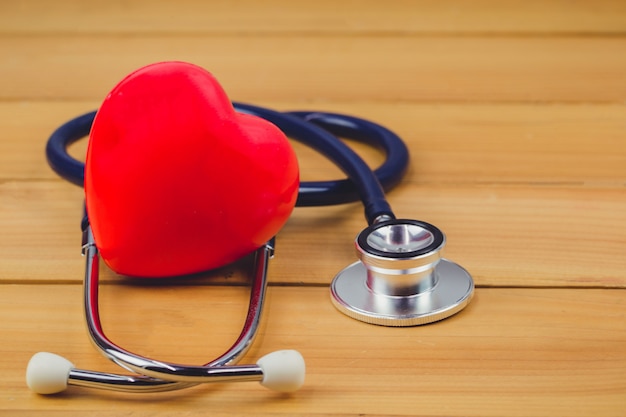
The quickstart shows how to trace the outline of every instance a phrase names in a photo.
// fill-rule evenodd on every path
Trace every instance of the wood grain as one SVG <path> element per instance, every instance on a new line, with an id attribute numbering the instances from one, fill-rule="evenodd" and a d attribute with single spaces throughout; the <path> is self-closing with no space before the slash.
<path id="1" fill-rule="evenodd" d="M 210 408 L 218 415 L 283 415 L 409 415 L 460 415 L 467 416 L 490 415 L 621 415 L 626 385 L 626 332 L 623 290 L 509 289 L 480 289 L 469 308 L 453 318 L 431 326 L 402 329 L 371 326 L 346 318 L 331 307 L 326 288 L 272 288 L 262 330 L 248 361 L 274 349 L 296 348 L 307 358 L 308 373 L 306 387 L 291 397 L 278 397 L 253 383 L 246 383 L 193 388 L 184 392 L 139 397 L 126 394 L 100 394 L 72 388 L 66 395 L 50 398 L 33 395 L 23 388 L 23 368 L 32 352 L 45 348 L 70 357 L 79 366 L 113 370 L 117 369 L 95 354 L 83 330 L 80 309 L 80 286 L 73 285 L 16 286 L 7 287 L 0 295 L 0 315 L 8 340 L 21 340 L 20 346 L 7 345 L 0 361 L 7 374 L 6 387 L 0 393 L 0 403 L 6 412 L 43 407 L 50 411 L 80 411 L 103 416 L 110 412 L 166 415 Z M 232 343 L 244 315 L 246 292 L 244 288 L 186 287 L 104 286 L 102 297 L 103 324 L 113 340 L 144 353 L 178 361 L 205 362 Z"/>
<path id="2" fill-rule="evenodd" d="M 163 60 L 180 60 L 193 62 L 206 68 L 215 74 L 232 97 L 242 101 L 287 100 L 325 101 L 332 100 L 404 102 L 408 101 L 559 102 L 622 102 L 626 96 L 626 40 L 621 37 L 552 37 L 544 38 L 510 37 L 440 36 L 418 37 L 365 35 L 361 36 L 292 36 L 270 35 L 265 36 L 141 35 L 6 35 L 0 46 L 0 55 L 12 57 L 0 69 L 0 100 L 61 99 L 102 99 L 119 80 L 140 66 Z M 15 83 L 15 78 L 29 81 Z"/>
<path id="3" fill-rule="evenodd" d="M 356 115 L 375 121 L 395 131 L 407 144 L 411 153 L 411 168 L 405 180 L 413 183 L 490 184 L 507 184 L 522 185 L 537 184 L 579 186 L 622 186 L 626 184 L 626 150 L 622 145 L 626 132 L 626 108 L 621 104 L 456 104 L 349 102 L 308 103 L 301 101 L 276 101 L 265 104 L 278 110 L 318 110 Z M 11 115 L 0 119 L 0 128 L 10 140 L 0 141 L 0 180 L 58 179 L 45 162 L 44 147 L 46 140 L 61 123 L 98 107 L 100 101 L 34 102 L 0 102 L 0 114 Z M 307 148 L 294 144 L 298 153 L 303 180 L 342 178 L 342 173 L 328 161 Z M 374 167 L 383 161 L 379 152 L 354 144 L 363 157 Z M 76 158 L 83 159 L 86 147 L 84 142 L 72 148 Z"/>
<path id="4" fill-rule="evenodd" d="M 620 225 L 626 224 L 626 193 L 623 189 L 599 188 L 417 185 L 406 183 L 390 194 L 390 200 L 399 217 L 419 218 L 438 225 L 446 232 L 448 240 L 446 255 L 471 270 L 478 285 L 495 286 L 537 286 L 626 287 L 623 271 L 626 266 L 626 238 Z M 83 274 L 83 260 L 80 256 L 80 221 L 82 213 L 82 191 L 77 187 L 59 182 L 12 183 L 0 184 L 0 226 L 4 232 L 0 236 L 0 250 L 3 254 L 3 261 L 0 265 L 0 281 L 9 282 L 35 281 L 79 281 Z M 356 204 L 327 208 L 297 208 L 278 238 L 276 258 L 272 263 L 272 282 L 305 284 L 327 284 L 337 272 L 356 260 L 352 241 L 364 226 L 361 208 Z M 248 270 L 236 264 L 208 275 L 214 280 L 241 280 Z M 112 274 L 104 274 L 103 280 L 116 279 Z"/>
<path id="5" fill-rule="evenodd" d="M 14 33 L 164 33 L 176 34 L 185 33 L 325 33 L 375 33 L 430 34 L 435 33 L 458 34 L 476 33 L 483 34 L 572 34 L 604 34 L 623 33 L 626 29 L 626 7 L 623 2 L 611 0 L 595 0 L 591 2 L 573 2 L 565 0 L 533 1 L 508 0 L 504 1 L 484 0 L 468 2 L 462 0 L 446 1 L 386 0 L 383 8 L 377 0 L 346 2 L 319 0 L 313 3 L 287 2 L 276 0 L 257 2 L 252 0 L 222 1 L 182 0 L 175 3 L 140 0 L 91 4 L 76 0 L 60 0 L 53 3 L 44 0 L 24 2 L 5 2 L 0 5 L 0 26 L 3 32 Z"/>
<path id="6" fill-rule="evenodd" d="M 27 0 L 0 2 L 0 215 L 0 364 L 6 372 L 0 386 L 0 415 L 15 416 L 249 416 L 623 416 L 626 409 L 626 140 L 626 3 L 622 1 L 417 0 L 284 2 L 180 0 L 176 2 L 137 0 L 100 2 Z M 270 265 L 270 289 L 260 333 L 246 360 L 251 362 L 272 349 L 300 349 L 308 363 L 306 387 L 290 397 L 274 394 L 255 384 L 220 384 L 171 393 L 138 396 L 76 389 L 49 398 L 30 393 L 23 382 L 26 363 L 34 352 L 47 349 L 67 356 L 81 367 L 119 372 L 118 368 L 96 353 L 87 338 L 81 311 L 83 260 L 79 254 L 83 191 L 59 179 L 45 163 L 45 140 L 61 122 L 96 108 L 111 88 L 128 73 L 145 64 L 166 59 L 187 60 L 208 68 L 219 78 L 232 99 L 276 108 L 324 110 L 370 118 L 396 131 L 408 144 L 412 161 L 404 181 L 387 195 L 398 216 L 424 219 L 440 226 L 447 234 L 446 256 L 470 270 L 478 287 L 470 307 L 448 320 L 422 327 L 390 328 L 366 325 L 341 315 L 330 305 L 328 283 L 339 270 L 355 260 L 353 238 L 365 226 L 359 204 L 320 208 L 297 208 L 278 238 L 276 255 Z M 251 263 L 250 257 L 218 270 L 154 283 L 124 279 L 102 268 L 102 314 L 106 332 L 121 345 L 158 358 L 199 364 L 217 356 L 235 340 L 245 314 Z M 339 178 L 340 171 L 302 145 L 295 143 L 304 180 Z M 383 160 L 377 151 L 349 142 L 374 167 Z M 85 154 L 86 140 L 69 149 L 77 159 Z"/>

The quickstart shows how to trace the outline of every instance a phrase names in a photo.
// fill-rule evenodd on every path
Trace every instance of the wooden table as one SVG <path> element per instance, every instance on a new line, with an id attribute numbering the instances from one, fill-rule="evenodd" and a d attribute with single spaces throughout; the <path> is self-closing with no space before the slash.
<path id="1" fill-rule="evenodd" d="M 0 245 L 0 414 L 14 416 L 290 415 L 561 416 L 625 416 L 626 407 L 626 3 L 618 1 L 373 1 L 300 3 L 285 1 L 118 1 L 4 1 L 0 6 Z M 46 349 L 66 356 L 82 368 L 115 371 L 119 369 L 94 351 L 85 332 L 81 306 L 82 259 L 79 254 L 82 190 L 57 178 L 45 162 L 44 147 L 47 137 L 61 122 L 95 108 L 123 76 L 146 63 L 173 59 L 193 62 L 212 71 L 233 99 L 281 109 L 319 109 L 368 117 L 400 133 L 411 149 L 411 167 L 404 182 L 388 195 L 397 215 L 434 222 L 448 234 L 447 257 L 467 267 L 477 283 L 475 298 L 466 310 L 447 320 L 423 327 L 389 328 L 364 324 L 336 312 L 329 299 L 328 285 L 335 274 L 355 259 L 352 240 L 365 224 L 359 204 L 296 210 L 278 237 L 277 254 L 272 263 L 268 301 L 259 337 L 245 360 L 252 362 L 269 351 L 284 348 L 299 349 L 307 360 L 307 384 L 294 395 L 279 395 L 252 383 L 201 386 L 173 393 L 137 395 L 74 389 L 51 397 L 32 394 L 24 383 L 25 366 L 32 353 Z M 203 363 L 223 352 L 235 338 L 245 314 L 249 260 L 195 278 L 149 286 L 103 271 L 102 312 L 105 329 L 116 342 L 141 353 L 178 362 Z M 339 171 L 307 149 L 294 144 L 300 156 L 304 180 L 340 177 Z M 382 160 L 377 153 L 357 145 L 358 150 L 373 166 Z M 84 156 L 85 143 L 72 147 L 75 156 Z"/>

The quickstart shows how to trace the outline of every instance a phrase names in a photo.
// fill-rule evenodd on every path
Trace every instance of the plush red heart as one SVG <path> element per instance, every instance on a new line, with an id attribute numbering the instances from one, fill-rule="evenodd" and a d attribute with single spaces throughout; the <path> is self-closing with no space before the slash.
<path id="1" fill-rule="evenodd" d="M 145 277 L 162 277 L 193 273 L 225 265 L 255 250 L 277 233 L 292 212 L 298 194 L 299 174 L 296 156 L 285 135 L 274 125 L 260 118 L 235 112 L 226 94 L 213 76 L 198 66 L 181 62 L 165 62 L 146 66 L 127 76 L 109 94 L 98 111 L 91 130 L 85 169 L 85 189 L 87 210 L 95 241 L 102 257 L 111 269 L 120 274 Z"/>

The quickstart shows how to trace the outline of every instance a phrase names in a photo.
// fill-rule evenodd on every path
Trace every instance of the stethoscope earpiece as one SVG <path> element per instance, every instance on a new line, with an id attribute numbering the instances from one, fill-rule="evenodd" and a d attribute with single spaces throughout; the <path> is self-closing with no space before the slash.
<path id="1" fill-rule="evenodd" d="M 26 378 L 27 385 L 33 392 L 46 395 L 59 393 L 67 389 L 68 385 L 73 385 L 114 390 L 114 381 L 116 376 L 112 374 L 101 374 L 99 379 L 93 379 L 97 374 L 91 371 L 76 369 L 73 363 L 62 356 L 47 352 L 37 352 L 30 360 L 27 367 Z M 286 393 L 297 391 L 304 384 L 306 369 L 305 362 L 301 354 L 294 350 L 278 350 L 270 353 L 260 358 L 256 364 L 261 372 L 260 377 L 251 374 L 250 380 L 255 380 L 268 389 Z M 159 391 L 148 384 L 146 391 Z M 236 368 L 226 367 L 226 373 L 231 372 Z M 222 376 L 222 381 L 227 380 L 227 376 Z M 213 370 L 219 370 L 221 367 L 214 367 Z M 141 377 L 134 379 L 136 383 Z M 166 386 L 168 381 L 162 381 Z M 122 377 L 118 382 L 122 382 L 123 376 Z"/>
<path id="2" fill-rule="evenodd" d="M 473 279 L 465 269 L 441 256 L 445 243 L 445 236 L 437 227 L 422 221 L 402 219 L 392 219 L 377 223 L 363 230 L 356 239 L 356 249 L 360 260 L 338 273 L 331 285 L 331 299 L 336 308 L 350 317 L 368 323 L 387 326 L 412 326 L 430 323 L 444 319 L 460 311 L 469 303 L 474 291 Z"/>

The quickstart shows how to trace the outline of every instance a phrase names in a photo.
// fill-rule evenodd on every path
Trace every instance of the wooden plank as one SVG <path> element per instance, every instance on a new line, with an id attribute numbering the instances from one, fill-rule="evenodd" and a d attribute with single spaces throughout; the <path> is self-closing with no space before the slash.
<path id="1" fill-rule="evenodd" d="M 11 182 L 0 183 L 0 241 L 0 282 L 48 282 L 52 281 L 69 282 L 81 282 L 84 274 L 84 259 L 80 256 L 81 234 L 80 224 L 83 213 L 83 191 L 78 187 L 58 181 L 50 182 Z M 210 281 L 231 282 L 247 282 L 247 275 L 250 269 L 250 259 L 244 259 L 237 264 L 213 271 L 200 277 L 189 277 L 193 282 L 205 277 Z M 106 268 L 102 268 L 101 281 L 115 280 L 120 279 Z"/>
<path id="2" fill-rule="evenodd" d="M 0 181 L 29 180 L 44 180 L 49 181 L 58 179 L 57 175 L 51 170 L 46 161 L 45 149 L 47 140 L 59 126 L 70 119 L 95 109 L 99 106 L 99 102 L 38 102 L 27 101 L 23 102 L 0 102 L 0 112 L 4 117 L 0 118 L 0 126 L 6 134 L 0 142 Z M 71 154 L 76 158 L 83 160 L 86 150 L 86 140 L 71 147 Z"/>
<path id="3" fill-rule="evenodd" d="M 560 184 L 594 186 L 624 186 L 626 174 L 626 149 L 624 145 L 626 109 L 622 104 L 453 104 L 346 102 L 308 103 L 300 101 L 277 102 L 263 101 L 264 105 L 281 110 L 309 109 L 350 114 L 375 121 L 393 130 L 405 140 L 411 152 L 411 168 L 405 180 L 421 184 L 436 183 Z M 64 121 L 99 107 L 97 101 L 46 102 L 0 102 L 0 113 L 9 116 L 0 120 L 0 126 L 7 139 L 0 141 L 0 180 L 53 179 L 57 177 L 45 163 L 44 148 L 48 136 Z M 312 180 L 342 178 L 341 172 L 330 163 L 307 148 L 294 144 L 298 153 L 303 180 Z M 381 154 L 366 147 L 353 144 L 362 156 L 374 167 L 382 161 Z M 84 157 L 86 143 L 79 143 L 72 150 L 76 158 Z"/>
<path id="4" fill-rule="evenodd" d="M 464 266 L 473 274 L 479 286 L 526 286 L 625 287 L 626 243 L 623 227 L 626 222 L 626 192 L 623 188 L 541 187 L 421 185 L 408 182 L 389 194 L 390 201 L 399 217 L 419 218 L 437 225 L 448 235 L 446 256 Z M 79 224 L 82 213 L 82 191 L 76 187 L 59 182 L 8 182 L 0 185 L 0 251 L 0 282 L 80 281 L 83 275 L 83 259 L 79 256 L 80 236 Z M 352 241 L 365 225 L 361 207 L 356 204 L 325 208 L 297 208 L 278 237 L 276 257 L 271 265 L 271 281 L 277 283 L 303 283 L 328 284 L 337 272 L 356 260 Z M 243 262 L 208 274 L 209 280 L 244 282 L 249 262 Z M 116 280 L 114 276 L 105 273 L 104 280 Z"/>
<path id="5" fill-rule="evenodd" d="M 447 234 L 447 247 L 445 256 L 467 268 L 473 275 L 477 284 L 487 286 L 577 286 L 625 287 L 624 275 L 626 244 L 623 226 L 626 222 L 624 207 L 626 193 L 624 189 L 590 189 L 547 187 L 463 187 L 417 186 L 407 184 L 390 193 L 390 202 L 399 218 L 418 218 L 437 225 Z M 361 208 L 356 205 L 317 210 L 298 209 L 279 236 L 276 259 L 274 263 L 274 279 L 301 282 L 315 282 L 328 283 L 336 273 L 354 260 L 353 240 L 364 226 Z"/>
<path id="6" fill-rule="evenodd" d="M 445 101 L 554 102 L 623 102 L 626 96 L 626 37 L 551 37 L 547 38 L 505 37 L 474 37 L 332 36 L 262 36 L 142 35 L 82 36 L 81 35 L 5 35 L 0 44 L 0 55 L 12 57 L 0 67 L 0 100 L 85 99 L 99 100 L 128 73 L 148 63 L 173 59 L 193 62 L 212 71 L 221 81 L 231 96 L 243 101 L 279 100 L 318 101 L 331 100 L 405 102 Z"/>
<path id="7" fill-rule="evenodd" d="M 624 187 L 626 172 L 626 149 L 623 144 L 626 107 L 616 104 L 492 104 L 364 103 L 329 102 L 318 104 L 304 103 L 268 102 L 269 106 L 280 110 L 307 109 L 351 114 L 377 122 L 396 132 L 406 143 L 411 154 L 411 165 L 404 181 L 425 184 L 547 184 Z M 329 162 L 312 151 L 295 143 L 304 180 L 334 179 L 343 177 L 340 171 Z M 380 154 L 356 143 L 350 143 L 373 168 L 384 161 Z"/>
<path id="8" fill-rule="evenodd" d="M 377 1 L 339 2 L 319 0 L 312 4 L 273 0 L 260 3 L 251 0 L 210 2 L 198 0 L 185 0 L 174 3 L 139 0 L 121 2 L 85 3 L 78 0 L 5 2 L 0 5 L 0 28 L 6 33 L 138 33 L 308 33 L 366 33 L 375 32 L 408 34 L 439 33 L 549 33 L 623 33 L 626 29 L 626 7 L 622 1 L 596 0 L 592 2 L 574 2 L 562 0 L 542 1 L 503 1 L 485 0 L 470 3 L 462 0 L 451 0 L 434 2 L 398 0 L 388 1 L 383 5 Z"/>
<path id="9" fill-rule="evenodd" d="M 75 285 L 2 286 L 0 293 L 0 363 L 5 371 L 3 388 L 0 392 L 0 411 L 11 415 L 36 408 L 52 413 L 106 415 L 126 413 L 136 415 L 166 415 L 210 409 L 217 415 L 265 415 L 286 414 L 296 416 L 365 415 L 534 416 L 557 415 L 580 416 L 596 415 L 621 416 L 626 396 L 626 328 L 623 290 L 511 289 L 479 289 L 469 308 L 452 318 L 430 326 L 410 328 L 387 328 L 364 324 L 343 316 L 332 308 L 326 288 L 271 288 L 261 331 L 247 362 L 275 349 L 291 348 L 300 350 L 307 361 L 307 381 L 302 390 L 290 396 L 276 395 L 253 383 L 229 384 L 195 388 L 177 393 L 137 396 L 72 389 L 62 396 L 46 397 L 31 394 L 24 385 L 24 367 L 32 353 L 45 348 L 70 357 L 78 366 L 112 371 L 118 369 L 95 353 L 85 334 L 80 307 L 80 287 Z M 230 344 L 243 318 L 246 293 L 239 288 L 112 286 L 103 288 L 102 310 L 105 328 L 119 344 L 162 359 L 203 363 Z"/>

